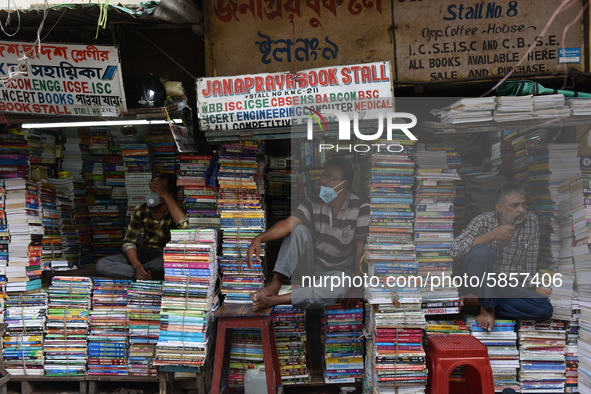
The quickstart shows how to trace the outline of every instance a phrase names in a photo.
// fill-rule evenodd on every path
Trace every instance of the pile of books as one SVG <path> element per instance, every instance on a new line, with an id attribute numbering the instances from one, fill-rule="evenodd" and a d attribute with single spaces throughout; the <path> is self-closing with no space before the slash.
<path id="1" fill-rule="evenodd" d="M 48 291 L 49 301 L 46 326 L 46 332 L 44 346 L 46 354 L 45 371 L 47 376 L 73 376 L 86 374 L 87 350 L 87 337 L 89 333 L 89 311 L 91 303 L 92 280 L 87 277 L 66 277 L 54 276 Z"/>
<path id="2" fill-rule="evenodd" d="M 506 320 L 496 319 L 492 331 L 486 331 L 479 326 L 474 317 L 468 317 L 467 321 L 470 325 L 471 335 L 479 339 L 487 347 L 490 361 L 493 372 L 493 378 L 495 387 L 495 391 L 501 391 L 506 388 L 511 388 L 517 391 L 519 390 L 519 384 L 517 380 L 517 372 L 520 366 L 519 357 L 520 354 L 517 348 L 517 334 L 515 331 L 516 322 L 512 320 Z"/>
<path id="3" fill-rule="evenodd" d="M 372 307 L 366 319 L 366 331 L 370 334 L 368 337 L 366 373 L 370 378 L 366 380 L 366 385 L 373 388 L 374 392 L 395 392 L 409 394 L 424 394 L 427 381 L 426 356 L 422 343 L 426 324 L 424 313 L 421 311 L 420 304 L 410 305 L 389 305 L 385 304 Z"/>
<path id="4" fill-rule="evenodd" d="M 470 328 L 463 320 L 457 319 L 453 319 L 451 320 L 427 320 L 426 331 L 426 336 L 447 335 L 470 335 Z"/>
<path id="5" fill-rule="evenodd" d="M 230 337 L 230 363 L 227 372 L 229 387 L 244 387 L 244 379 L 247 369 L 256 368 L 264 364 L 261 331 L 257 329 L 232 329 Z"/>
<path id="6" fill-rule="evenodd" d="M 415 241 L 419 271 L 423 281 L 421 289 L 422 306 L 425 314 L 430 315 L 459 313 L 459 300 L 458 289 L 448 282 L 434 280 L 453 275 L 453 260 L 448 253 L 454 238 L 454 216 L 453 203 L 455 196 L 455 182 L 460 179 L 454 168 L 449 170 L 446 153 L 441 150 L 428 150 L 418 149 L 417 154 L 417 168 L 415 174 L 417 183 L 415 207 L 416 218 L 415 225 Z"/>
<path id="7" fill-rule="evenodd" d="M 441 123 L 460 124 L 465 123 L 489 121 L 493 120 L 492 112 L 496 107 L 495 97 L 463 98 L 444 108 L 432 110 L 430 113 L 435 116 L 440 118 Z"/>
<path id="8" fill-rule="evenodd" d="M 259 147 L 256 142 L 242 142 L 238 144 L 224 144 L 220 153 L 220 168 L 218 174 L 219 188 L 218 203 L 223 233 L 222 246 L 222 255 L 220 261 L 220 265 L 222 276 L 222 285 L 221 290 L 225 297 L 225 302 L 242 303 L 251 302 L 250 294 L 263 287 L 264 277 L 260 263 L 256 261 L 250 261 L 251 257 L 246 255 L 247 250 L 253 238 L 263 232 L 266 224 L 262 196 L 259 192 L 255 177 L 259 170 L 257 155 Z"/>
<path id="9" fill-rule="evenodd" d="M 8 325 L 3 340 L 3 348 L 4 366 L 11 375 L 45 375 L 44 367 L 45 361 L 43 346 L 45 333 L 45 326 L 48 302 L 46 293 L 29 293 L 25 294 L 15 294 L 9 295 L 6 301 L 6 310 L 4 316 L 4 322 Z"/>
<path id="10" fill-rule="evenodd" d="M 88 337 L 88 375 L 128 375 L 128 348 L 129 326 L 127 315 L 127 306 L 128 288 L 131 284 L 131 280 L 121 279 L 94 278 L 94 283 L 92 297 L 92 309 L 90 313 L 90 333 Z"/>
<path id="11" fill-rule="evenodd" d="M 147 144 L 136 144 L 121 144 L 121 154 L 125 169 L 125 186 L 128 199 L 127 204 L 127 217 L 130 217 L 135 207 L 145 202 L 145 197 L 150 191 L 150 185 L 154 177 L 151 161 L 151 153 Z"/>
<path id="12" fill-rule="evenodd" d="M 207 355 L 215 311 L 218 305 L 218 300 L 215 290 L 217 275 L 216 253 L 217 247 L 217 235 L 215 230 L 202 229 L 200 230 L 172 230 L 171 240 L 164 249 L 164 261 L 165 279 L 162 289 L 161 320 L 160 333 L 156 348 L 156 357 L 154 365 L 180 365 L 201 367 Z"/>
<path id="13" fill-rule="evenodd" d="M 129 323 L 129 352 L 128 359 L 129 375 L 140 376 L 155 376 L 157 372 L 156 368 L 152 365 L 155 354 L 155 348 L 158 341 L 160 330 L 160 315 L 162 292 L 162 282 L 157 280 L 138 280 L 132 283 L 128 290 L 127 316 Z"/>
<path id="14" fill-rule="evenodd" d="M 57 207 L 57 196 L 56 187 L 50 183 L 44 182 L 40 182 L 40 192 L 41 214 L 44 232 L 42 244 L 42 270 L 51 270 L 52 266 L 63 265 L 67 266 L 67 261 L 63 261 L 62 240 L 59 224 L 59 213 Z M 54 261 L 62 263 L 60 264 L 52 263 Z"/>
<path id="15" fill-rule="evenodd" d="M 144 142 L 149 145 L 153 153 L 154 169 L 156 174 L 169 173 L 175 173 L 175 144 L 173 136 L 168 125 L 163 126 L 151 126 L 150 131 Z"/>
<path id="16" fill-rule="evenodd" d="M 419 291 L 417 285 L 396 286 L 396 283 L 385 283 L 388 277 L 416 275 L 418 271 L 415 249 L 412 238 L 414 217 L 412 208 L 413 200 L 412 188 L 414 183 L 414 141 L 408 140 L 401 136 L 396 136 L 404 151 L 396 154 L 384 152 L 373 152 L 370 161 L 371 166 L 370 179 L 370 209 L 371 217 L 367 244 L 368 262 L 368 275 L 380 278 L 380 282 L 366 288 L 366 299 L 371 304 L 391 303 L 395 300 L 402 303 L 415 302 L 420 299 Z"/>
<path id="17" fill-rule="evenodd" d="M 308 370 L 306 336 L 306 315 L 304 310 L 300 310 L 287 305 L 275 306 L 272 313 L 275 339 L 277 346 L 277 354 L 281 371 L 282 383 L 285 385 L 292 385 L 309 383 L 311 377 Z"/>
<path id="18" fill-rule="evenodd" d="M 70 177 L 66 179 L 50 179 L 50 183 L 56 186 L 57 196 L 57 208 L 59 215 L 59 228 L 61 236 L 62 248 L 63 252 L 62 267 L 64 260 L 67 264 L 65 268 L 79 265 L 80 255 L 80 249 L 75 218 L 74 191 L 74 187 L 73 178 Z"/>
<path id="19" fill-rule="evenodd" d="M 325 383 L 354 383 L 362 379 L 364 371 L 364 346 L 362 337 L 364 314 L 364 303 L 359 303 L 352 309 L 345 309 L 339 302 L 333 306 L 324 308 L 324 315 L 322 319 L 322 325 L 324 353 L 324 377 Z"/>
<path id="20" fill-rule="evenodd" d="M 494 121 L 499 122 L 504 122 L 528 120 L 533 118 L 533 111 L 534 107 L 532 95 L 527 95 L 523 96 L 498 96 L 494 98 L 497 104 L 496 110 L 493 115 Z"/>
<path id="21" fill-rule="evenodd" d="M 61 170 L 70 172 L 72 177 L 76 179 L 81 179 L 85 161 L 92 160 L 91 153 L 87 144 L 84 144 L 77 128 L 64 128 L 62 131 L 62 135 L 64 139 L 63 145 L 63 159 L 61 165 Z"/>
<path id="22" fill-rule="evenodd" d="M 566 362 L 565 357 L 566 335 L 563 322 L 553 320 L 546 323 L 537 323 L 532 321 L 522 320 L 519 329 L 520 370 L 519 375 L 521 393 L 535 392 L 554 393 L 564 393 L 566 380 Z"/>
<path id="23" fill-rule="evenodd" d="M 212 156 L 190 155 L 187 154 L 176 157 L 180 161 L 179 166 L 177 185 L 182 188 L 183 204 L 184 209 L 191 228 L 220 228 L 220 222 L 217 202 L 216 199 L 216 188 L 206 181 L 206 171 L 209 167 Z"/>
<path id="24" fill-rule="evenodd" d="M 0 134 L 0 179 L 13 178 L 27 178 L 29 175 L 29 163 L 27 159 L 29 152 L 29 148 L 25 136 L 17 134 Z"/>
<path id="25" fill-rule="evenodd" d="M 533 97 L 533 118 L 546 118 L 550 119 L 567 118 L 571 116 L 571 109 L 565 105 L 565 98 L 563 94 L 549 94 L 545 95 L 538 95 Z"/>
<path id="26" fill-rule="evenodd" d="M 88 190 L 88 193 L 95 193 L 93 204 L 89 204 L 90 224 L 92 239 L 92 254 L 96 261 L 105 256 L 116 255 L 121 253 L 121 247 L 124 236 L 125 217 L 124 208 L 120 205 L 116 205 L 112 199 L 111 192 L 111 187 L 94 187 Z"/>
<path id="27" fill-rule="evenodd" d="M 111 154 L 104 156 L 104 170 L 105 180 L 104 185 L 108 186 L 125 187 L 125 168 L 122 156 L 120 155 Z"/>
<path id="28" fill-rule="evenodd" d="M 80 250 L 79 268 L 83 268 L 85 265 L 93 262 L 92 251 L 92 239 L 90 227 L 90 217 L 85 197 L 86 193 L 86 185 L 84 180 L 80 179 L 74 178 L 74 214 Z"/>

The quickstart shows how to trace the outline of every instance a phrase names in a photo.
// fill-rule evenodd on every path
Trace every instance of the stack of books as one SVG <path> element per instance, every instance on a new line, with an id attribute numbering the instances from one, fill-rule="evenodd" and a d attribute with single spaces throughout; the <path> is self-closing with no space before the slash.
<path id="1" fill-rule="evenodd" d="M 118 155 L 110 154 L 112 155 L 104 155 L 104 168 L 105 181 L 104 185 L 108 186 L 125 187 L 125 168 L 122 156 Z"/>
<path id="2" fill-rule="evenodd" d="M 205 156 L 184 154 L 177 157 L 179 161 L 178 179 L 177 184 L 182 190 L 181 194 L 184 198 L 182 202 L 187 218 L 189 221 L 191 228 L 198 228 L 202 227 L 211 228 L 220 228 L 220 222 L 216 197 L 216 189 L 206 181 L 206 171 L 209 167 L 212 156 Z"/>
<path id="3" fill-rule="evenodd" d="M 571 109 L 565 105 L 565 98 L 563 94 L 551 94 L 547 95 L 539 95 L 533 97 L 533 118 L 546 118 L 550 119 L 567 118 L 571 116 Z"/>
<path id="4" fill-rule="evenodd" d="M 44 365 L 45 361 L 43 347 L 45 332 L 45 326 L 48 302 L 46 293 L 28 293 L 26 294 L 11 294 L 6 301 L 6 310 L 4 316 L 4 322 L 8 325 L 3 340 L 3 347 L 4 366 L 11 375 L 45 375 Z"/>
<path id="5" fill-rule="evenodd" d="M 87 337 L 89 333 L 89 311 L 91 303 L 92 280 L 87 277 L 66 277 L 54 276 L 48 291 L 49 300 L 44 347 L 46 354 L 45 370 L 47 376 L 73 376 L 86 374 L 87 350 Z"/>
<path id="6" fill-rule="evenodd" d="M 62 135 L 64 139 L 62 146 L 63 146 L 63 159 L 61 165 L 61 170 L 70 172 L 72 177 L 76 179 L 82 178 L 82 174 L 85 161 L 92 160 L 90 151 L 87 144 L 83 144 L 83 140 L 78 133 L 78 129 L 74 128 L 64 128 L 62 131 Z"/>
<path id="7" fill-rule="evenodd" d="M 444 276 L 452 276 L 453 266 L 453 260 L 449 254 L 449 250 L 453 241 L 454 235 L 453 225 L 454 221 L 453 201 L 455 196 L 455 182 L 460 179 L 454 168 L 449 170 L 446 153 L 440 150 L 426 150 L 418 149 L 417 154 L 417 168 L 415 174 L 417 184 L 415 206 L 416 219 L 415 224 L 415 241 L 419 271 L 423 281 L 421 289 L 422 307 L 426 315 L 459 313 L 459 301 L 458 289 L 448 282 L 436 281 Z"/>
<path id="8" fill-rule="evenodd" d="M 441 119 L 441 123 L 459 124 L 463 123 L 480 122 L 489 121 L 493 120 L 492 112 L 496 107 L 495 97 L 463 98 L 444 108 L 433 110 L 429 113 Z"/>
<path id="9" fill-rule="evenodd" d="M 93 155 L 105 155 L 109 154 L 109 133 L 107 127 L 90 127 L 88 130 L 88 145 L 90 150 Z"/>
<path id="10" fill-rule="evenodd" d="M 56 186 L 57 196 L 57 209 L 59 213 L 59 227 L 61 235 L 63 254 L 63 258 L 67 263 L 69 267 L 79 266 L 80 250 L 75 214 L 74 193 L 74 187 L 73 178 L 70 177 L 65 179 L 50 179 L 50 183 Z"/>
<path id="11" fill-rule="evenodd" d="M 496 191 L 506 180 L 505 176 L 494 172 L 490 172 L 467 176 L 468 204 L 468 217 L 472 218 L 480 214 L 495 210 L 496 200 Z"/>
<path id="12" fill-rule="evenodd" d="M 29 153 L 28 143 L 24 135 L 16 134 L 0 134 L 0 178 L 4 179 L 9 178 L 27 178 L 29 175 L 29 163 L 27 160 Z"/>
<path id="13" fill-rule="evenodd" d="M 86 265 L 93 262 L 92 253 L 92 239 L 90 227 L 90 217 L 85 197 L 86 193 L 86 185 L 84 180 L 74 178 L 74 214 L 79 245 L 80 247 L 80 254 L 79 267 L 82 268 Z"/>
<path id="14" fill-rule="evenodd" d="M 457 319 L 451 320 L 427 320 L 426 331 L 427 336 L 446 335 L 470 335 L 470 328 L 463 320 Z"/>
<path id="15" fill-rule="evenodd" d="M 352 309 L 344 309 L 340 303 L 333 306 L 324 308 L 324 315 L 322 319 L 322 325 L 324 353 L 324 377 L 325 383 L 354 383 L 359 381 L 363 378 L 364 368 L 364 346 L 362 337 L 364 314 L 364 303 L 359 303 Z"/>
<path id="16" fill-rule="evenodd" d="M 28 130 L 25 135 L 28 147 L 29 163 L 31 166 L 36 167 L 42 164 L 43 160 L 43 146 L 42 139 L 41 130 Z"/>
<path id="17" fill-rule="evenodd" d="M 373 152 L 370 161 L 371 165 L 370 180 L 370 209 L 371 217 L 367 244 L 368 262 L 368 275 L 380 278 L 379 285 L 374 284 L 366 289 L 366 299 L 371 304 L 389 304 L 395 301 L 403 303 L 416 302 L 420 299 L 419 291 L 417 285 L 396 286 L 396 283 L 386 283 L 388 277 L 416 275 L 418 271 L 415 249 L 412 238 L 414 215 L 412 208 L 413 200 L 412 188 L 414 183 L 414 141 L 407 140 L 400 136 L 396 136 L 397 140 L 404 148 L 403 152 L 396 154 L 384 152 Z"/>
<path id="18" fill-rule="evenodd" d="M 127 213 L 126 217 L 130 217 L 135 207 L 145 202 L 145 197 L 150 191 L 150 185 L 154 177 L 150 150 L 147 144 L 121 144 L 121 153 L 125 169 L 125 175 L 124 180 L 128 199 L 127 204 Z"/>
<path id="19" fill-rule="evenodd" d="M 282 382 L 285 385 L 305 384 L 310 382 L 311 377 L 308 368 L 307 358 L 306 327 L 306 311 L 283 305 L 274 307 L 272 314 L 274 329 L 275 340 L 277 345 L 277 353 L 281 372 Z"/>
<path id="20" fill-rule="evenodd" d="M 199 230 L 172 230 L 171 240 L 164 249 L 164 261 L 165 279 L 162 289 L 161 319 L 160 332 L 156 348 L 156 356 L 154 365 L 180 365 L 200 367 L 207 356 L 213 321 L 213 315 L 219 303 L 215 290 L 217 279 L 217 235 L 215 230 L 203 229 Z"/>
<path id="21" fill-rule="evenodd" d="M 513 155 L 512 159 L 513 165 L 513 180 L 519 182 L 526 183 L 528 175 L 527 171 L 528 163 L 529 159 L 526 152 L 525 136 L 521 130 L 518 130 L 515 134 L 511 134 L 511 142 L 513 149 Z"/>
<path id="22" fill-rule="evenodd" d="M 8 264 L 10 235 L 6 221 L 4 207 L 5 192 L 4 185 L 4 180 L 0 179 L 0 255 L 0 310 L 4 310 L 4 299 L 6 296 L 6 269 Z"/>
<path id="23" fill-rule="evenodd" d="M 519 384 L 517 380 L 517 372 L 520 365 L 519 360 L 519 351 L 517 348 L 517 334 L 515 331 L 516 322 L 512 320 L 504 320 L 496 319 L 492 331 L 487 331 L 481 328 L 475 320 L 475 317 L 468 317 L 467 321 L 471 329 L 471 335 L 479 339 L 487 347 L 490 361 L 493 372 L 493 378 L 495 387 L 495 391 L 501 391 L 507 388 L 511 388 L 519 392 Z"/>
<path id="24" fill-rule="evenodd" d="M 523 320 L 519 326 L 520 366 L 520 385 L 521 393 L 535 392 L 554 393 L 564 393 L 566 380 L 566 362 L 565 358 L 566 334 L 563 322 L 555 320 L 545 323 L 539 323 Z"/>
<path id="25" fill-rule="evenodd" d="M 153 362 L 155 355 L 155 348 L 158 341 L 160 330 L 160 313 L 162 293 L 162 282 L 155 280 L 138 280 L 132 283 L 128 290 L 128 294 L 127 315 L 129 323 L 129 354 L 128 359 L 129 375 L 140 376 L 155 376 L 158 370 L 153 366 Z"/>
<path id="26" fill-rule="evenodd" d="M 587 116 L 591 115 L 591 101 L 587 98 L 568 98 L 566 101 L 566 105 L 570 108 L 572 116 Z"/>
<path id="27" fill-rule="evenodd" d="M 387 305 L 373 306 L 367 317 L 366 330 L 369 334 L 368 338 L 366 372 L 371 378 L 366 380 L 366 384 L 372 388 L 374 392 L 395 392 L 409 394 L 424 394 L 427 380 L 426 357 L 425 351 L 422 345 L 426 323 L 424 314 L 418 305 L 405 306 Z"/>
<path id="28" fill-rule="evenodd" d="M 171 132 L 169 126 L 165 125 L 166 126 L 151 126 L 150 132 L 144 141 L 149 145 L 153 154 L 154 168 L 155 174 L 170 173 L 175 173 L 175 146 L 174 137 Z"/>
<path id="29" fill-rule="evenodd" d="M 35 183 L 19 178 L 5 179 L 6 198 L 5 203 L 5 209 L 8 227 L 10 234 L 10 242 L 8 247 L 9 259 L 6 271 L 7 283 L 6 292 L 35 290 L 41 288 L 41 268 L 43 228 L 40 213 L 39 188 Z"/>
<path id="30" fill-rule="evenodd" d="M 494 121 L 499 122 L 521 121 L 531 119 L 533 118 L 533 95 L 527 95 L 525 96 L 500 96 L 494 97 L 497 105 L 493 115 Z"/>
<path id="31" fill-rule="evenodd" d="M 50 183 L 44 182 L 40 182 L 40 195 L 41 211 L 44 233 L 42 244 L 43 253 L 42 258 L 42 270 L 52 270 L 52 261 L 63 261 L 62 240 L 59 224 L 59 212 L 57 208 L 57 196 L 56 187 Z M 67 266 L 67 262 L 64 264 Z"/>
<path id="32" fill-rule="evenodd" d="M 94 201 L 94 205 L 89 205 L 90 222 L 90 226 L 92 237 L 92 254 L 95 260 L 105 256 L 116 255 L 121 253 L 121 247 L 124 236 L 125 216 L 123 206 L 114 204 L 111 195 L 111 187 L 96 187 L 89 189 L 89 193 L 95 193 Z"/>
<path id="33" fill-rule="evenodd" d="M 94 282 L 92 298 L 92 309 L 90 313 L 90 333 L 88 337 L 88 375 L 128 375 L 128 352 L 129 322 L 127 316 L 127 307 L 128 289 L 131 284 L 131 280 L 121 279 L 94 278 Z"/>
<path id="34" fill-rule="evenodd" d="M 566 332 L 567 336 L 566 341 L 566 352 L 565 356 L 566 360 L 566 376 L 565 393 L 574 393 L 578 392 L 578 378 L 579 374 L 578 351 L 579 325 L 579 316 L 580 312 L 577 308 L 573 313 L 573 317 L 566 325 Z M 578 308 L 578 303 L 576 307 Z"/>
<path id="35" fill-rule="evenodd" d="M 260 263 L 256 261 L 250 261 L 252 256 L 245 255 L 253 238 L 264 231 L 266 224 L 262 197 L 255 178 L 259 168 L 257 154 L 259 147 L 257 142 L 242 142 L 238 144 L 223 144 L 219 159 L 220 167 L 218 174 L 219 189 L 218 200 L 220 215 L 221 227 L 223 231 L 221 264 L 222 284 L 221 290 L 225 297 L 225 302 L 242 303 L 247 303 L 251 302 L 250 294 L 263 287 L 264 277 Z"/>
<path id="36" fill-rule="evenodd" d="M 228 381 L 228 386 L 232 388 L 237 387 L 244 387 L 244 379 L 247 369 L 256 368 L 264 364 L 261 331 L 257 329 L 232 329 L 230 337 L 230 363 L 227 371 Z"/>

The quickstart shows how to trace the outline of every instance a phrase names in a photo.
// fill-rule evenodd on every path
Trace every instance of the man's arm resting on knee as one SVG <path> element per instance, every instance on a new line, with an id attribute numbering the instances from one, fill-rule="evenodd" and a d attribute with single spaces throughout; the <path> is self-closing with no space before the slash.
<path id="1" fill-rule="evenodd" d="M 137 277 L 144 280 L 151 279 L 151 274 L 146 271 L 144 267 L 138 259 L 137 250 L 134 245 L 134 247 L 130 247 L 124 250 L 124 255 L 129 261 L 133 268 L 135 269 Z"/>
<path id="2" fill-rule="evenodd" d="M 247 263 L 250 267 L 250 260 L 254 254 L 255 258 L 259 261 L 261 249 L 261 243 L 271 241 L 282 238 L 291 233 L 296 226 L 303 223 L 302 220 L 294 216 L 289 216 L 288 218 L 278 222 L 269 229 L 254 238 L 249 247 L 247 253 Z"/>

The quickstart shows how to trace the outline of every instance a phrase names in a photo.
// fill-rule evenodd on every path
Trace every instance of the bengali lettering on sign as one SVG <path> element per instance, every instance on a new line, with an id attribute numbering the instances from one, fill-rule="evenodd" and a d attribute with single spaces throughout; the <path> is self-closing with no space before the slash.
<path id="1" fill-rule="evenodd" d="M 204 3 L 208 10 L 205 14 L 209 16 L 208 43 L 212 56 L 208 68 L 208 75 L 236 75 L 269 72 L 287 71 L 294 72 L 300 69 L 391 60 L 394 55 L 394 47 L 390 31 L 391 23 L 391 2 L 382 0 L 216 0 Z"/>
<path id="2" fill-rule="evenodd" d="M 119 116 L 121 112 L 126 110 L 120 63 L 117 48 L 113 46 L 104 46 L 61 44 L 44 44 L 40 47 L 31 43 L 17 42 L 0 42 L 0 112 L 47 115 L 98 116 Z M 26 55 L 27 61 L 22 59 Z"/>
<path id="3" fill-rule="evenodd" d="M 582 7 L 582 2 L 571 2 L 558 14 L 545 33 L 544 29 L 554 11 L 566 2 L 559 0 L 548 0 L 543 2 L 528 0 L 468 1 L 458 2 L 421 0 L 395 3 L 394 24 L 396 31 L 396 55 L 397 79 L 407 81 L 450 81 L 468 78 L 473 79 L 507 75 L 513 69 L 515 75 L 549 73 L 562 69 L 559 59 L 560 48 L 581 48 L 583 43 L 582 31 L 582 19 L 577 19 Z"/>
<path id="4" fill-rule="evenodd" d="M 393 101 L 390 62 L 373 63 L 319 68 L 302 71 L 295 74 L 285 73 L 268 73 L 223 77 L 202 78 L 197 80 L 198 107 L 201 129 L 205 131 L 220 130 L 234 130 L 290 126 L 299 119 L 305 118 L 307 114 L 333 110 L 348 112 L 362 112 L 370 117 L 374 114 L 393 111 Z"/>

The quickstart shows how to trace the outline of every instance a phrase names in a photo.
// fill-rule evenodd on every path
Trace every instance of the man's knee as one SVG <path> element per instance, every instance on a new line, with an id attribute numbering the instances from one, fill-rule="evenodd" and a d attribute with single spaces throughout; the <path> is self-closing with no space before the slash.
<path id="1" fill-rule="evenodd" d="M 537 322 L 543 322 L 551 319 L 553 312 L 553 307 L 548 299 L 536 299 L 534 306 L 535 314 L 538 316 L 534 320 Z"/>
<path id="2" fill-rule="evenodd" d="M 307 226 L 303 224 L 299 224 L 294 227 L 294 228 L 290 234 L 294 237 L 299 237 L 312 238 L 311 232 Z"/>

